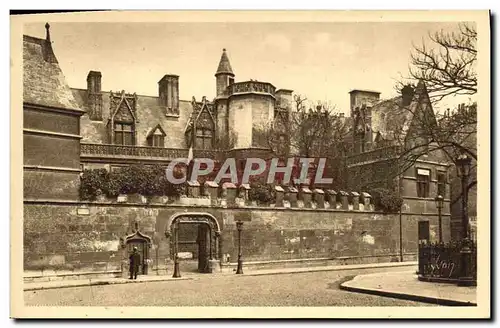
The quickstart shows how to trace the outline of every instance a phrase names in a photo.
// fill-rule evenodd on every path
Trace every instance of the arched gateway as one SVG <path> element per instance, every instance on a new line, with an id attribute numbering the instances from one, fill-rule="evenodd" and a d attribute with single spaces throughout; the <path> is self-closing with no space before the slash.
<path id="1" fill-rule="evenodd" d="M 186 224 L 194 224 L 198 225 L 197 237 L 198 253 L 198 271 L 204 273 L 209 273 L 213 271 L 210 265 L 210 260 L 220 260 L 221 256 L 220 251 L 221 247 L 220 228 L 218 221 L 212 214 L 201 212 L 185 212 L 172 215 L 167 222 L 165 234 L 169 239 L 174 260 L 178 256 L 179 248 L 179 226 Z"/>

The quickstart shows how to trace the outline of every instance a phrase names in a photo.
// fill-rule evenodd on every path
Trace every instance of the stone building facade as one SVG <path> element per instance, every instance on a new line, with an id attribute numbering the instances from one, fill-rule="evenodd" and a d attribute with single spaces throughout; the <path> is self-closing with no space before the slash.
<path id="1" fill-rule="evenodd" d="M 46 39 L 41 39 L 28 36 L 23 36 L 23 122 L 24 198 L 32 198 L 78 200 L 78 190 L 80 169 L 80 117 L 85 113 L 75 100 L 61 70 L 51 45 L 49 26 L 47 23 Z"/>
<path id="2" fill-rule="evenodd" d="M 158 81 L 158 96 L 146 96 L 123 91 L 115 92 L 102 90 L 103 73 L 92 70 L 87 74 L 87 89 L 69 88 L 51 46 L 49 24 L 45 40 L 24 35 L 23 43 L 24 75 L 24 262 L 26 270 L 109 271 L 123 270 L 129 245 L 140 245 L 144 261 L 159 269 L 172 266 L 173 234 L 180 233 L 181 249 L 188 253 L 198 253 L 198 264 L 206 272 L 207 261 L 201 262 L 200 258 L 216 261 L 220 267 L 234 265 L 238 240 L 237 221 L 244 221 L 243 250 L 250 261 L 306 260 L 365 261 L 391 260 L 404 254 L 413 257 L 417 246 L 417 221 L 424 219 L 431 220 L 431 231 L 436 231 L 437 217 L 431 196 L 437 187 L 437 172 L 447 165 L 429 160 L 420 163 L 400 180 L 408 207 L 403 216 L 376 212 L 370 202 L 370 196 L 358 188 L 346 191 L 275 188 L 276 200 L 267 204 L 252 204 L 247 200 L 248 186 L 226 185 L 222 194 L 218 185 L 208 184 L 208 195 L 202 195 L 197 185 L 189 186 L 189 195 L 173 202 L 146 203 L 138 199 L 83 201 L 79 198 L 79 176 L 85 168 L 105 168 L 109 171 L 132 164 L 168 164 L 173 158 L 187 158 L 190 146 L 194 149 L 194 157 L 216 158 L 221 154 L 242 160 L 252 156 L 264 158 L 270 154 L 256 136 L 255 130 L 291 108 L 293 90 L 277 89 L 271 83 L 256 81 L 237 82 L 227 52 L 223 50 L 214 80 L 217 93 L 215 99 L 179 100 L 180 76 L 166 74 Z M 381 116 L 385 109 L 380 103 L 360 114 L 366 99 L 376 99 L 377 93 L 351 93 L 354 127 L 383 126 L 390 120 Z M 385 130 L 355 141 L 362 151 L 348 159 L 351 176 L 358 177 L 368 172 L 366 165 L 382 162 L 369 147 L 375 142 L 383 142 Z M 419 171 L 429 170 L 427 183 L 428 193 L 421 197 L 415 192 Z M 425 98 L 418 88 L 411 103 L 420 104 Z M 449 238 L 449 217 L 444 217 L 444 238 Z M 405 230 L 397 237 L 399 223 Z"/>
<path id="3" fill-rule="evenodd" d="M 254 151 L 260 153 L 264 147 L 255 136 L 254 129 L 273 121 L 276 108 L 289 109 L 292 94 L 291 90 L 277 90 L 271 83 L 256 81 L 236 81 L 226 50 L 224 48 L 215 76 L 216 97 L 212 100 L 203 97 L 197 101 L 194 96 L 191 101 L 179 99 L 180 76 L 168 74 L 163 76 L 158 83 L 158 96 L 138 95 L 134 93 L 105 91 L 101 87 L 103 77 L 101 72 L 89 71 L 87 78 L 87 89 L 70 89 L 78 107 L 86 111 L 81 120 L 81 131 L 82 135 L 81 156 L 83 167 L 87 168 L 118 166 L 135 162 L 154 163 L 167 163 L 174 158 L 187 157 L 189 147 L 193 147 L 195 156 L 214 158 L 217 152 L 230 151 L 234 155 L 242 154 L 246 157 Z"/>
<path id="4" fill-rule="evenodd" d="M 352 154 L 347 159 L 349 183 L 350 189 L 360 189 L 368 190 L 380 187 L 394 191 L 403 198 L 402 212 L 420 213 L 424 215 L 437 213 L 435 197 L 440 194 L 444 199 L 443 216 L 450 217 L 450 183 L 449 172 L 452 165 L 441 150 L 430 147 L 429 141 L 425 139 L 425 133 L 420 133 L 424 123 L 427 127 L 437 123 L 424 82 L 420 81 L 416 87 L 406 85 L 401 92 L 401 96 L 385 100 L 380 100 L 380 93 L 374 91 L 356 90 L 350 91 L 352 128 Z M 414 157 L 409 149 L 417 153 Z"/>

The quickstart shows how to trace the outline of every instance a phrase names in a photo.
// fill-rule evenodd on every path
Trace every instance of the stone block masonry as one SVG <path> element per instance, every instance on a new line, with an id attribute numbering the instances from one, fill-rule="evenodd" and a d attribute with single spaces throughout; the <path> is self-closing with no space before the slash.
<path id="1" fill-rule="evenodd" d="M 390 255 L 396 257 L 399 251 L 399 215 L 373 212 L 335 209 L 254 207 L 234 208 L 191 206 L 164 204 L 98 203 L 58 202 L 46 203 L 33 201 L 24 203 L 24 269 L 42 271 L 104 272 L 122 270 L 125 261 L 121 238 L 132 232 L 136 223 L 142 233 L 152 238 L 153 243 L 150 255 L 152 261 L 149 273 L 154 275 L 157 268 L 171 270 L 172 264 L 171 240 L 165 236 L 171 217 L 179 213 L 198 212 L 209 213 L 217 219 L 221 232 L 218 260 L 227 261 L 227 255 L 232 263 L 237 257 L 237 237 L 236 220 L 244 220 L 242 235 L 242 250 L 244 261 L 275 261 L 297 259 L 329 258 L 352 256 L 375 257 Z M 403 226 L 403 249 L 405 253 L 417 253 L 417 232 L 418 220 L 425 219 L 430 221 L 431 235 L 436 236 L 438 216 L 423 216 L 405 213 L 401 219 Z M 196 252 L 197 226 L 188 224 L 179 237 L 182 242 L 179 251 Z M 449 235 L 449 222 L 445 219 L 443 226 L 445 235 Z"/>

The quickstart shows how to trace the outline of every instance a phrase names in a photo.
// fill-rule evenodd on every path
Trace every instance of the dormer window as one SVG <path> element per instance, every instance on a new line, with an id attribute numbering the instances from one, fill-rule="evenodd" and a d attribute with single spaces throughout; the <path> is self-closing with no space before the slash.
<path id="1" fill-rule="evenodd" d="M 197 128 L 196 131 L 196 139 L 195 148 L 198 149 L 211 149 L 213 146 L 213 133 L 212 129 L 201 128 Z"/>
<path id="2" fill-rule="evenodd" d="M 156 134 L 152 136 L 150 140 L 150 146 L 155 147 L 164 147 L 164 136 L 160 134 Z"/>
<path id="3" fill-rule="evenodd" d="M 134 139 L 134 134 L 135 132 L 133 123 L 121 123 L 115 122 L 114 125 L 114 144 L 119 145 L 134 145 L 135 137 Z"/>
<path id="4" fill-rule="evenodd" d="M 163 148 L 165 143 L 164 142 L 166 134 L 159 124 L 155 127 L 155 128 L 151 130 L 147 137 L 147 140 L 148 146 L 153 147 Z"/>

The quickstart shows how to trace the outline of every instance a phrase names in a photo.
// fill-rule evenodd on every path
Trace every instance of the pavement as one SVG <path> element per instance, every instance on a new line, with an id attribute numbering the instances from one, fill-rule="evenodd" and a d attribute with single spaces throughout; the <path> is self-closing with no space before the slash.
<path id="1" fill-rule="evenodd" d="M 195 280 L 210 276 L 235 276 L 235 272 L 223 272 L 211 274 L 202 274 L 191 272 L 181 272 L 181 278 L 174 278 L 170 275 L 156 275 L 138 276 L 137 280 L 131 280 L 127 278 L 118 277 L 72 280 L 61 280 L 41 282 L 24 282 L 24 291 L 30 291 L 65 288 L 104 285 L 129 284 L 134 283 L 159 282 L 186 280 Z M 243 268 L 244 273 L 237 276 L 256 276 L 299 273 L 354 270 L 386 268 L 413 267 L 413 273 L 416 270 L 417 262 L 392 262 L 388 263 L 357 264 L 351 265 L 324 266 L 312 267 L 288 268 L 247 270 Z"/>
<path id="2" fill-rule="evenodd" d="M 183 271 L 181 265 L 181 276 L 193 279 L 174 280 L 143 283 L 129 283 L 27 291 L 23 293 L 24 305 L 38 307 L 59 306 L 84 306 L 89 317 L 96 307 L 129 307 L 134 310 L 134 317 L 147 318 L 146 309 L 152 306 L 177 308 L 172 310 L 166 309 L 165 315 L 172 318 L 247 318 L 264 317 L 311 318 L 310 307 L 323 307 L 320 316 L 341 316 L 347 318 L 351 316 L 342 311 L 337 311 L 331 307 L 354 307 L 358 306 L 369 307 L 437 307 L 434 304 L 346 291 L 339 288 L 340 284 L 358 275 L 382 272 L 409 270 L 413 267 L 396 267 L 352 269 L 347 266 L 341 270 L 323 271 L 296 271 L 292 273 L 262 275 L 251 275 L 250 267 L 243 267 L 244 274 L 227 273 L 215 274 L 199 274 Z M 275 307 L 293 307 L 293 310 L 275 312 Z M 63 317 L 69 318 L 73 311 L 59 311 Z M 216 314 L 215 307 L 233 307 L 229 311 L 219 308 Z M 359 315 L 370 317 L 370 313 L 363 311 Z M 190 309 L 185 307 L 201 307 L 199 311 Z M 261 307 L 258 311 L 246 307 Z M 122 317 L 122 312 L 116 312 L 117 317 Z M 236 315 L 239 310 L 244 312 L 240 315 Z"/>
<path id="3" fill-rule="evenodd" d="M 449 283 L 441 283 L 418 281 L 415 270 L 410 271 L 390 272 L 382 272 L 370 274 L 357 275 L 353 279 L 340 284 L 340 288 L 348 291 L 409 300 L 430 303 L 437 305 L 460 306 L 477 306 L 476 299 L 476 287 L 464 287 Z"/>

